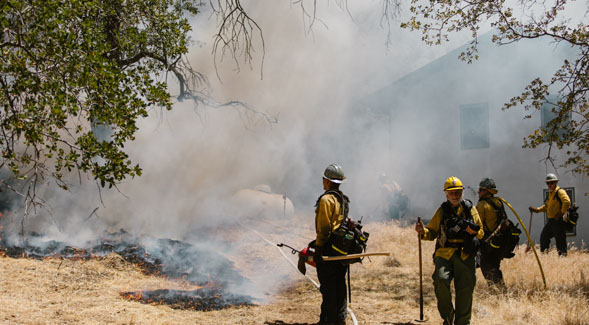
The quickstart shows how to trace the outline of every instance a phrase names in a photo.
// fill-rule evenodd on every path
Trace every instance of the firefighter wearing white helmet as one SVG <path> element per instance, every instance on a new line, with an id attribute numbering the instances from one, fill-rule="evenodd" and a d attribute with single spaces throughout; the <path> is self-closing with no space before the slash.
<path id="1" fill-rule="evenodd" d="M 337 255 L 327 243 L 331 233 L 338 229 L 347 215 L 349 207 L 349 198 L 339 190 L 339 185 L 346 180 L 343 170 L 338 164 L 330 164 L 323 173 L 323 187 L 325 191 L 316 201 L 315 220 L 316 238 L 313 245 L 315 249 L 314 260 L 316 264 L 318 279 L 320 283 L 320 290 L 322 297 L 320 320 L 317 324 L 345 324 L 347 313 L 347 301 L 345 276 L 348 267 L 338 261 L 323 261 L 321 256 Z"/>
<path id="2" fill-rule="evenodd" d="M 542 230 L 540 238 L 541 252 L 545 252 L 549 248 L 551 239 L 553 236 L 555 239 L 556 245 L 559 255 L 567 256 L 566 227 L 566 220 L 562 220 L 571 204 L 570 198 L 564 189 L 562 189 L 557 185 L 558 181 L 558 177 L 552 173 L 546 174 L 546 183 L 549 190 L 548 196 L 543 205 L 538 207 L 529 206 L 529 210 L 536 213 L 545 212 L 548 219 Z"/>
<path id="3" fill-rule="evenodd" d="M 445 325 L 463 325 L 470 324 L 473 293 L 476 282 L 475 265 L 474 257 L 478 248 L 478 240 L 482 239 L 484 234 L 482 224 L 476 209 L 469 200 L 462 198 L 464 186 L 459 178 L 452 176 L 445 181 L 443 189 L 447 199 L 436 211 L 427 226 L 420 221 L 416 224 L 415 229 L 423 240 L 436 240 L 436 247 L 434 257 L 435 268 L 433 277 L 438 310 Z M 452 303 L 451 284 L 453 278 L 456 294 L 454 306 Z"/>

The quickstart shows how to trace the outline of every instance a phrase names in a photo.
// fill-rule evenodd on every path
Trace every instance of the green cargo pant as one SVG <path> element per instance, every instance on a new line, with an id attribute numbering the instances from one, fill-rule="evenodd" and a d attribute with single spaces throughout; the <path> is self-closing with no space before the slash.
<path id="1" fill-rule="evenodd" d="M 437 300 L 437 304 L 440 315 L 444 320 L 444 324 L 451 325 L 455 317 L 455 325 L 466 325 L 470 324 L 473 293 L 476 282 L 475 263 L 473 255 L 463 261 L 460 256 L 460 250 L 456 250 L 449 261 L 440 257 L 435 257 L 434 261 L 435 265 L 435 270 L 432 277 L 434 281 L 434 288 Z M 450 285 L 453 278 L 456 294 L 455 305 L 455 311 L 453 306 Z"/>

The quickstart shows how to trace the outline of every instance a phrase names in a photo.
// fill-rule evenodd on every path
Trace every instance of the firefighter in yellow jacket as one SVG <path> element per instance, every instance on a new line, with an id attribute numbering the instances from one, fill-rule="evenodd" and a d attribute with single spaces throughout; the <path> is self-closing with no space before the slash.
<path id="1" fill-rule="evenodd" d="M 545 211 L 548 219 L 542 230 L 540 238 L 541 251 L 544 252 L 549 248 L 551 237 L 555 238 L 557 250 L 559 255 L 567 256 L 566 228 L 565 230 L 566 222 L 562 217 L 566 217 L 566 213 L 570 206 L 571 202 L 566 190 L 562 189 L 557 185 L 558 179 L 556 175 L 552 173 L 546 175 L 546 183 L 549 190 L 548 197 L 544 205 L 536 208 L 530 206 L 529 211 L 538 213 Z"/>
<path id="2" fill-rule="evenodd" d="M 486 239 L 499 227 L 501 223 L 507 220 L 498 220 L 503 216 L 499 213 L 504 210 L 503 203 L 499 198 L 494 196 L 498 192 L 494 180 L 489 178 L 483 178 L 479 184 L 478 192 L 479 200 L 476 207 L 482 223 Z M 493 284 L 502 289 L 506 288 L 502 272 L 500 269 L 501 257 L 496 249 L 493 249 L 492 240 L 488 243 L 483 242 L 481 249 L 481 258 L 480 265 L 482 273 L 488 283 Z"/>
<path id="3" fill-rule="evenodd" d="M 345 324 L 347 313 L 347 289 L 345 279 L 347 267 L 339 261 L 323 261 L 321 256 L 329 256 L 338 255 L 329 243 L 329 238 L 332 233 L 339 228 L 347 215 L 349 200 L 339 189 L 340 184 L 344 182 L 346 178 L 341 167 L 336 164 L 330 164 L 325 170 L 323 176 L 323 187 L 325 191 L 317 200 L 315 213 L 316 213 L 315 221 L 316 237 L 314 245 L 315 250 L 314 259 L 316 266 L 322 299 L 320 320 L 318 324 Z"/>
<path id="4" fill-rule="evenodd" d="M 475 265 L 474 256 L 478 248 L 478 240 L 482 239 L 484 234 L 482 224 L 476 209 L 469 200 L 462 200 L 464 186 L 458 177 L 451 176 L 444 182 L 444 190 L 447 200 L 436 211 L 426 228 L 420 220 L 415 226 L 415 230 L 419 233 L 422 240 L 437 240 L 434 258 L 435 268 L 433 278 L 438 310 L 445 325 L 463 325 L 470 324 L 473 293 L 476 282 Z M 453 307 L 450 286 L 453 279 L 456 293 L 455 302 Z"/>

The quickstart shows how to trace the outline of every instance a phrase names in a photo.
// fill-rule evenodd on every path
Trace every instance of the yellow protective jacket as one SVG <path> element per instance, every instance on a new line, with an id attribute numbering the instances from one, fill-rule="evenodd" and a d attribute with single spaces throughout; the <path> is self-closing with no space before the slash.
<path id="1" fill-rule="evenodd" d="M 443 211 L 442 207 L 439 207 L 434 214 L 431 220 L 425 228 L 425 231 L 421 238 L 424 240 L 433 240 L 439 238 L 443 216 Z M 435 257 L 441 257 L 447 260 L 450 260 L 455 251 L 459 248 L 456 247 L 438 247 L 435 253 Z M 474 222 L 480 226 L 480 229 L 476 235 L 477 239 L 482 239 L 484 235 L 484 232 L 482 223 L 476 208 L 474 205 L 471 209 L 471 214 Z M 462 204 L 458 206 L 456 213 L 460 217 L 466 218 Z M 461 259 L 465 260 L 470 256 L 462 250 L 461 253 Z M 458 243 L 463 242 L 463 239 L 457 239 L 450 242 Z"/>
<path id="2" fill-rule="evenodd" d="M 316 246 L 323 246 L 328 240 L 331 233 L 339 228 L 344 218 L 344 213 L 343 208 L 335 194 L 329 193 L 326 191 L 319 199 L 317 203 L 315 212 Z"/>
<path id="3" fill-rule="evenodd" d="M 488 202 L 483 199 L 490 199 L 496 207 L 500 207 L 502 204 L 501 200 L 497 197 L 494 197 L 490 195 L 486 195 L 485 197 L 481 198 L 477 204 L 476 208 L 482 223 L 488 231 L 493 232 L 498 226 L 498 221 L 499 214 L 497 210 Z"/>
<path id="4" fill-rule="evenodd" d="M 539 212 L 546 212 L 547 218 L 551 219 L 562 220 L 562 217 L 570 207 L 571 203 L 570 199 L 568 195 L 565 190 L 561 190 L 561 187 L 556 186 L 554 191 L 549 192 L 548 197 L 544 205 L 537 208 Z M 555 195 L 558 195 L 562 203 L 561 205 Z"/>

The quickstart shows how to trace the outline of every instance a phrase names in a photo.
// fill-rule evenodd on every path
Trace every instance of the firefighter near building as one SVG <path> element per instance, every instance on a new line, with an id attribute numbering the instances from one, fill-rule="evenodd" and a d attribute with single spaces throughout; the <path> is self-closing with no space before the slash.
<path id="1" fill-rule="evenodd" d="M 516 255 L 513 252 L 519 241 L 521 231 L 513 222 L 508 219 L 502 199 L 494 195 L 499 193 L 494 180 L 490 178 L 483 178 L 479 184 L 478 192 L 479 200 L 476 207 L 483 225 L 484 235 L 480 252 L 480 267 L 483 275 L 489 284 L 503 290 L 506 288 L 502 272 L 500 266 L 502 259 L 511 258 Z"/>
<path id="2" fill-rule="evenodd" d="M 460 179 L 452 175 L 444 183 L 443 189 L 447 199 L 436 211 L 426 227 L 419 219 L 414 228 L 422 240 L 436 240 L 436 246 L 434 256 L 435 271 L 433 275 L 434 289 L 437 300 L 438 311 L 445 325 L 455 324 L 460 325 L 470 324 L 474 288 L 476 283 L 475 264 L 475 256 L 484 234 L 482 224 L 476 209 L 469 200 L 462 198 L 464 187 Z M 455 292 L 455 304 L 452 303 L 451 284 L 454 280 Z"/>
<path id="3" fill-rule="evenodd" d="M 554 237 L 557 249 L 559 255 L 563 256 L 567 256 L 566 228 L 569 221 L 569 217 L 567 213 L 571 205 L 571 201 L 565 190 L 561 189 L 558 185 L 558 177 L 552 173 L 546 175 L 546 184 L 549 190 L 548 196 L 543 205 L 539 207 L 530 206 L 529 209 L 532 213 L 546 212 L 547 222 L 541 232 L 540 239 L 541 252 L 545 252 L 549 248 L 551 238 Z"/>

